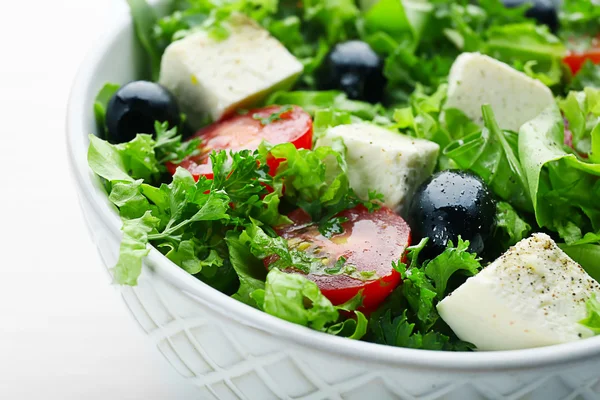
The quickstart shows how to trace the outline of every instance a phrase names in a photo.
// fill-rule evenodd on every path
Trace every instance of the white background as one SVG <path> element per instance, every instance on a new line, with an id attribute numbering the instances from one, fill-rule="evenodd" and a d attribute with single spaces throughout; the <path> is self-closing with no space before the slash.
<path id="1" fill-rule="evenodd" d="M 112 399 L 194 399 L 194 389 L 183 382 L 136 325 L 100 263 L 83 222 L 68 167 L 64 138 L 66 105 L 71 84 L 79 64 L 96 39 L 110 24 L 113 13 L 127 11 L 124 0 L 0 0 L 0 399 Z"/>

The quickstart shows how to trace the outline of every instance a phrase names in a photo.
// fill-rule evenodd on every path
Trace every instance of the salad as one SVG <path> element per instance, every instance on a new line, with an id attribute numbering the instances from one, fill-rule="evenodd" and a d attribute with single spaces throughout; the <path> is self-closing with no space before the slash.
<path id="1" fill-rule="evenodd" d="M 93 104 L 99 131 L 90 137 L 88 159 L 91 169 L 103 180 L 109 198 L 121 215 L 123 237 L 113 279 L 121 285 L 136 285 L 151 245 L 189 274 L 225 294 L 276 317 L 329 334 L 392 346 L 446 351 L 505 350 L 544 346 L 582 339 L 600 333 L 600 121 L 600 6 L 590 0 L 571 0 L 560 6 L 545 1 L 337 0 L 173 0 L 168 15 L 161 16 L 143 0 L 128 0 L 140 46 L 144 49 L 147 68 L 143 80 L 121 84 L 106 83 Z"/>

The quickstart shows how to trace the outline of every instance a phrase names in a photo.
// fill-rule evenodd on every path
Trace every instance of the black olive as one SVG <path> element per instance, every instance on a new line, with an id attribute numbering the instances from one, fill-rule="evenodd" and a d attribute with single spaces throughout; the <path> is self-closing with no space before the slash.
<path id="1" fill-rule="evenodd" d="M 470 240 L 469 251 L 479 254 L 484 250 L 484 244 L 486 240 L 492 233 L 495 225 L 496 207 L 495 199 L 487 186 L 478 176 L 465 172 L 453 170 L 448 170 L 436 173 L 418 188 L 412 200 L 409 210 L 408 221 L 415 239 L 419 240 L 425 237 L 429 237 L 429 242 L 423 253 L 423 257 L 430 258 L 436 256 L 443 251 L 450 240 L 456 245 L 459 236 L 464 240 Z"/>
<path id="2" fill-rule="evenodd" d="M 318 74 L 318 85 L 320 89 L 330 90 L 334 89 L 344 91 L 350 99 L 362 100 L 374 103 L 382 100 L 386 83 L 383 71 L 383 60 L 367 43 L 356 40 L 338 43 L 331 51 L 326 58 Z"/>
<path id="3" fill-rule="evenodd" d="M 504 5 L 509 8 L 516 7 L 527 3 L 532 6 L 526 11 L 526 16 L 529 18 L 535 19 L 538 23 L 543 24 L 548 26 L 552 32 L 556 32 L 559 26 L 559 22 L 556 2 L 552 0 L 503 0 Z"/>
<path id="4" fill-rule="evenodd" d="M 129 142 L 139 133 L 155 134 L 154 125 L 156 121 L 168 122 L 170 127 L 179 126 L 181 119 L 178 105 L 174 96 L 164 87 L 156 83 L 144 81 L 135 81 L 125 85 L 118 90 L 108 103 L 106 115 L 106 123 L 110 141 L 117 143 Z"/>

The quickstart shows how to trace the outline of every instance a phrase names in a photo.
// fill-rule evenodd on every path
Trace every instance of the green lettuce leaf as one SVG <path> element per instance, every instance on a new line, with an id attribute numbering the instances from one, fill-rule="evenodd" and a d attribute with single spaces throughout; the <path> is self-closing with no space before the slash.
<path id="1" fill-rule="evenodd" d="M 270 270 L 267 276 L 264 289 L 258 289 L 251 293 L 251 297 L 262 310 L 272 315 L 290 322 L 328 333 L 353 339 L 359 339 L 363 337 L 367 330 L 368 321 L 362 312 L 354 310 L 362 303 L 360 294 L 341 306 L 333 306 L 329 300 L 323 295 L 316 284 L 299 274 L 281 272 L 276 268 Z M 340 310 L 347 311 L 354 311 L 356 319 L 348 318 L 340 321 Z"/>
<path id="2" fill-rule="evenodd" d="M 596 335 L 600 334 L 600 302 L 597 300 L 595 295 L 591 296 L 586 303 L 586 306 L 588 314 L 584 320 L 578 322 L 587 328 L 593 331 Z"/>
<path id="3" fill-rule="evenodd" d="M 151 232 L 155 231 L 159 223 L 159 219 L 153 216 L 149 210 L 142 217 L 133 219 L 124 220 L 122 229 L 123 233 L 123 237 L 121 242 L 119 256 L 117 263 L 114 268 L 114 278 L 117 283 L 124 285 L 137 285 L 137 281 L 142 269 L 142 260 L 149 253 L 148 242 L 148 237 Z"/>
<path id="4" fill-rule="evenodd" d="M 267 271 L 262 262 L 251 253 L 248 244 L 251 240 L 244 232 L 237 234 L 234 232 L 229 232 L 226 237 L 226 241 L 228 248 L 231 263 L 237 274 L 240 282 L 237 292 L 232 296 L 238 300 L 253 307 L 258 308 L 256 302 L 251 296 L 252 293 L 260 289 L 264 290 Z"/>
<path id="5" fill-rule="evenodd" d="M 107 107 L 109 102 L 112 97 L 119 89 L 121 85 L 110 83 L 106 83 L 96 96 L 94 103 L 94 113 L 96 120 L 98 131 L 101 135 L 101 137 L 106 137 L 107 133 L 105 124 L 106 114 Z"/>
<path id="6" fill-rule="evenodd" d="M 310 327 L 316 330 L 324 330 L 326 325 L 336 322 L 340 314 L 327 298 L 323 296 L 316 284 L 297 274 L 288 274 L 273 268 L 268 274 L 266 279 L 264 293 L 257 296 L 262 302 L 259 306 L 266 312 L 284 320 L 301 325 Z"/>

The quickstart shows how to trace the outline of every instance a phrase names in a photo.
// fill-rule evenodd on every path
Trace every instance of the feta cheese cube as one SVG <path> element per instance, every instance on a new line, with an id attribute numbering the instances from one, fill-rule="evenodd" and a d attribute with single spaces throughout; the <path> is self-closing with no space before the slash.
<path id="1" fill-rule="evenodd" d="M 449 76 L 448 96 L 444 108 L 457 108 L 478 124 L 483 126 L 481 106 L 490 103 L 500 127 L 509 130 L 518 131 L 523 124 L 536 117 L 548 106 L 554 102 L 554 98 L 549 88 L 539 81 L 530 77 L 506 64 L 487 56 L 477 53 L 463 53 L 456 60 L 452 66 Z"/>
<path id="2" fill-rule="evenodd" d="M 215 40 L 203 31 L 195 33 L 171 44 L 163 55 L 159 82 L 173 92 L 193 126 L 197 126 L 207 115 L 217 120 L 238 108 L 252 107 L 273 91 L 291 87 L 304 68 L 302 64 L 278 41 L 252 20 L 244 16 L 236 14 L 232 16 L 226 28 L 231 32 L 225 40 Z"/>
<path id="3" fill-rule="evenodd" d="M 558 247 L 547 234 L 537 233 L 521 241 L 475 276 L 471 278 L 438 304 L 437 308 L 441 317 L 461 339 L 475 344 L 479 350 L 507 350 L 540 347 L 572 341 L 592 336 L 593 332 L 578 323 L 587 316 L 586 302 L 592 294 L 600 294 L 600 285 Z"/>
<path id="4" fill-rule="evenodd" d="M 400 213 L 404 211 L 417 187 L 431 175 L 436 165 L 439 147 L 436 143 L 403 135 L 373 124 L 365 123 L 354 123 L 347 125 L 340 125 L 329 129 L 316 141 L 316 147 L 323 146 L 331 146 L 334 140 L 341 138 L 345 145 L 349 179 L 350 185 L 360 198 L 367 199 L 369 190 L 375 190 L 383 194 L 385 199 L 385 205 Z"/>

